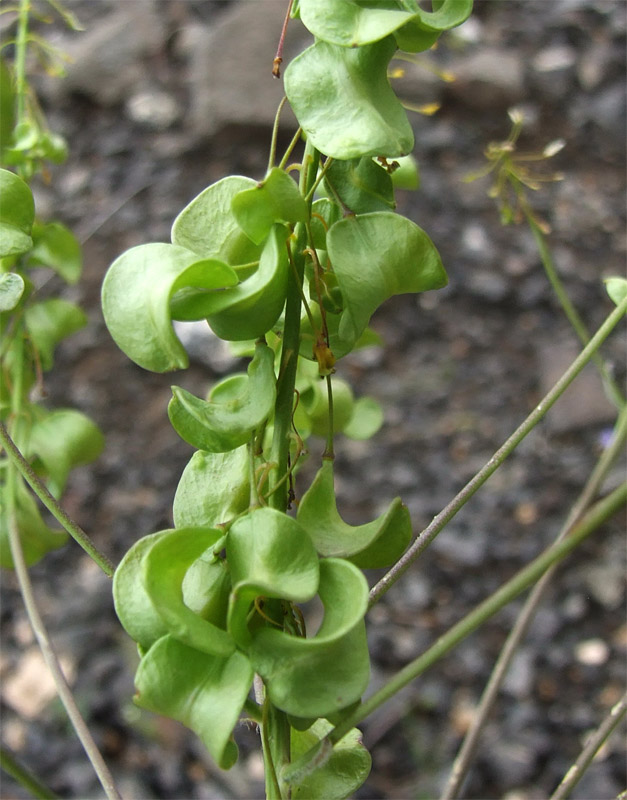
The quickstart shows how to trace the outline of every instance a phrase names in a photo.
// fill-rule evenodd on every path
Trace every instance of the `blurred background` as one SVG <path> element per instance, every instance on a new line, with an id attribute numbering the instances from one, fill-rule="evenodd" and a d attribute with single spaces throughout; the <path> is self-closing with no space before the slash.
<path id="1" fill-rule="evenodd" d="M 567 146 L 541 170 L 565 174 L 530 199 L 551 230 L 549 241 L 559 273 L 589 327 L 595 330 L 611 309 L 601 278 L 625 272 L 625 43 L 627 8 L 623 0 L 477 0 L 473 17 L 394 79 L 398 95 L 412 105 L 440 104 L 432 117 L 412 113 L 421 181 L 419 192 L 399 192 L 399 210 L 426 230 L 439 249 L 451 280 L 446 290 L 389 300 L 372 321 L 386 344 L 354 354 L 340 363 L 337 374 L 384 404 L 386 424 L 370 442 L 338 441 L 336 475 L 340 511 L 349 522 L 368 521 L 400 493 L 419 532 L 486 461 L 543 396 L 577 352 L 577 341 L 548 285 L 531 232 L 525 225 L 502 226 L 486 179 L 468 183 L 463 177 L 483 167 L 485 146 L 509 135 L 508 108 L 519 107 L 526 117 L 520 149 L 538 151 L 557 138 Z M 39 217 L 64 221 L 84 243 L 84 279 L 64 293 L 87 309 L 90 325 L 61 346 L 55 371 L 45 379 L 50 405 L 79 407 L 101 426 L 108 444 L 98 463 L 75 471 L 63 505 L 115 562 L 143 535 L 172 526 L 171 505 L 178 479 L 192 451 L 171 429 L 166 412 L 172 380 L 197 393 L 242 363 L 203 326 L 183 329 L 193 366 L 183 375 L 153 375 L 132 364 L 112 343 L 102 319 L 98 293 L 108 264 L 125 249 L 144 242 L 167 241 L 174 216 L 204 187 L 230 173 L 264 176 L 272 124 L 283 86 L 270 73 L 286 3 L 281 0 L 66 0 L 86 30 L 74 33 L 55 23 L 40 32 L 71 57 L 65 80 L 33 78 L 52 128 L 68 139 L 70 158 L 34 187 Z M 374 690 L 552 541 L 610 434 L 614 414 L 593 371 L 586 371 L 540 425 L 370 614 Z M 550 795 L 592 730 L 623 693 L 627 628 L 624 610 L 624 519 L 616 519 L 572 556 L 559 574 L 512 666 L 467 785 L 465 797 L 539 800 Z M 263 772 L 257 733 L 243 726 L 237 733 L 242 758 L 228 774 L 217 770 L 196 738 L 179 725 L 134 708 L 132 700 L 136 653 L 113 613 L 110 583 L 72 543 L 31 569 L 39 603 L 80 704 L 126 798 L 232 800 L 263 797 Z M 521 605 L 507 608 L 362 725 L 365 743 L 373 752 L 373 772 L 357 798 L 437 798 L 496 656 Z M 2 740 L 61 797 L 94 798 L 104 796 L 49 684 L 11 573 L 2 579 Z M 624 787 L 623 736 L 616 733 L 572 796 L 579 800 L 614 798 Z M 625 339 L 619 333 L 605 346 L 604 355 L 622 381 Z M 308 42 L 308 33 L 295 22 L 288 30 L 285 63 Z M 2 798 L 28 796 L 3 774 Z M 285 146 L 296 126 L 287 113 L 280 132 Z M 623 480 L 626 468 L 618 466 L 609 481 Z M 313 442 L 310 472 L 320 449 Z"/>

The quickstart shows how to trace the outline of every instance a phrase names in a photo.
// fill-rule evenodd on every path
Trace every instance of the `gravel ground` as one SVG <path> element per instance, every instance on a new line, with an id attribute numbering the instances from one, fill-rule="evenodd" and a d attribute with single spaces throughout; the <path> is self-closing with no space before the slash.
<path id="1" fill-rule="evenodd" d="M 600 278 L 625 271 L 625 40 L 627 8 L 623 0 L 536 0 L 479 3 L 472 20 L 401 80 L 398 92 L 412 102 L 442 102 L 438 115 L 414 118 L 422 184 L 419 193 L 402 195 L 400 210 L 427 230 L 440 250 L 451 279 L 448 289 L 423 296 L 395 298 L 373 320 L 386 347 L 348 357 L 338 373 L 384 404 L 387 424 L 370 443 L 339 441 L 337 465 L 339 502 L 346 520 L 365 521 L 401 493 L 418 531 L 445 505 L 534 407 L 577 346 L 547 283 L 530 232 L 523 226 L 501 227 L 486 181 L 463 183 L 463 176 L 481 166 L 484 146 L 509 134 L 508 107 L 519 105 L 527 118 L 522 144 L 533 151 L 560 137 L 567 145 L 553 161 L 566 178 L 538 192 L 533 204 L 552 228 L 550 242 L 558 270 L 586 323 L 594 330 L 610 309 Z M 47 386 L 50 405 L 79 407 L 97 421 L 107 437 L 106 451 L 96 464 L 75 474 L 63 504 L 115 561 L 144 534 L 170 526 L 173 492 L 191 451 L 172 431 L 165 415 L 172 377 L 148 374 L 132 364 L 111 344 L 98 306 L 99 288 L 108 264 L 124 249 L 142 242 L 167 239 L 174 215 L 206 185 L 229 173 L 262 175 L 279 85 L 268 78 L 282 2 L 232 3 L 207 0 L 82 0 L 71 4 L 86 27 L 85 34 L 54 34 L 75 59 L 63 84 L 42 81 L 40 89 L 52 123 L 70 141 L 71 159 L 35 190 L 40 215 L 64 220 L 85 242 L 85 275 L 79 287 L 62 291 L 88 308 L 90 326 L 63 346 Z M 552 541 L 609 435 L 613 415 L 593 371 L 587 372 L 370 615 L 374 689 Z M 516 659 L 487 728 L 465 797 L 533 800 L 549 796 L 579 751 L 583 740 L 625 690 L 624 517 L 608 524 L 562 568 Z M 140 711 L 131 704 L 135 652 L 113 613 L 109 583 L 76 547 L 68 546 L 31 570 L 38 599 L 81 706 L 126 798 L 257 798 L 264 794 L 256 733 L 240 730 L 241 761 L 229 774 L 217 771 L 195 738 L 177 724 Z M 373 748 L 373 771 L 359 798 L 436 798 L 493 664 L 520 605 L 514 603 L 363 724 L 365 744 Z M 50 694 L 12 574 L 2 579 L 3 741 L 63 798 L 103 797 L 58 702 Z M 575 800 L 613 799 L 625 787 L 624 730 L 614 736 L 572 795 Z M 192 368 L 180 381 L 197 392 L 239 363 L 218 343 L 201 339 Z M 624 379 L 624 339 L 615 335 L 603 352 L 620 380 Z M 3 775 L 1 798 L 27 797 Z M 450 85 L 435 78 L 428 65 L 452 71 L 458 79 Z M 607 480 L 616 483 L 625 477 L 622 465 Z M 303 37 L 294 31 L 291 48 L 297 50 Z"/>

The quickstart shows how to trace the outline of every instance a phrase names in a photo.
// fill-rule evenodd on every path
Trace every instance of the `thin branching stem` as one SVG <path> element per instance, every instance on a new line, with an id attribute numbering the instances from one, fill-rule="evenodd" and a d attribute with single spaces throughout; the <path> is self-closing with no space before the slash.
<path id="1" fill-rule="evenodd" d="M 446 525 L 500 466 L 534 427 L 538 424 L 552 406 L 574 380 L 625 314 L 627 310 L 627 297 L 620 304 L 606 319 L 587 345 L 553 387 L 525 420 L 497 451 L 484 466 L 447 505 L 418 536 L 412 545 L 398 561 L 371 590 L 369 607 L 373 606 L 406 571 L 417 558 L 431 543 Z"/>
<path id="2" fill-rule="evenodd" d="M 284 169 L 294 149 L 298 143 L 302 136 L 302 129 L 299 127 L 294 135 L 283 156 L 278 166 L 279 169 Z"/>
<path id="3" fill-rule="evenodd" d="M 4 448 L 9 458 L 37 496 L 55 518 L 109 577 L 113 576 L 115 568 L 111 561 L 97 549 L 87 534 L 75 521 L 71 519 L 35 473 L 31 466 L 18 449 L 4 424 L 0 421 L 0 443 Z"/>
<path id="4" fill-rule="evenodd" d="M 287 101 L 287 97 L 285 95 L 279 104 L 275 117 L 273 125 L 267 171 L 269 172 L 274 165 L 276 157 L 276 149 L 278 137 L 280 118 L 281 113 Z"/>
<path id="5" fill-rule="evenodd" d="M 10 548 L 16 575 L 30 624 L 47 666 L 51 673 L 59 696 L 71 723 L 92 765 L 109 800 L 123 800 L 117 788 L 107 766 L 79 710 L 62 670 L 42 619 L 38 610 L 23 553 L 17 525 L 14 497 L 14 482 L 16 477 L 14 465 L 10 464 L 7 474 L 8 496 L 7 520 Z"/>
<path id="6" fill-rule="evenodd" d="M 349 731 L 445 655 L 497 612 L 537 581 L 553 564 L 559 562 L 627 503 L 627 483 L 623 483 L 606 497 L 596 503 L 573 528 L 568 538 L 549 547 L 439 638 L 428 650 L 412 661 L 326 735 L 333 745 L 346 735 Z"/>
<path id="7" fill-rule="evenodd" d="M 570 299 L 556 268 L 544 234 L 524 200 L 524 194 L 520 193 L 522 208 L 531 231 L 534 237 L 545 272 L 555 294 L 567 318 L 584 347 L 590 341 L 590 334 L 585 324 Z M 595 354 L 592 360 L 598 369 L 610 399 L 620 409 L 625 403 L 625 399 L 620 389 L 609 373 L 606 364 L 601 356 Z"/>
<path id="8" fill-rule="evenodd" d="M 595 732 L 589 738 L 576 761 L 570 768 L 556 790 L 551 796 L 550 800 L 565 800 L 579 781 L 602 746 L 626 714 L 627 710 L 627 694 L 625 694 L 612 708 Z"/>
<path id="9" fill-rule="evenodd" d="M 482 695 L 472 721 L 454 763 L 441 800 L 452 800 L 459 796 L 464 780 L 475 756 L 481 734 L 494 704 L 513 657 L 533 618 L 556 571 L 555 565 L 543 575 L 530 592 L 502 649 Z M 627 433 L 627 406 L 619 416 L 610 445 L 605 449 L 578 498 L 573 505 L 569 514 L 555 541 L 560 542 L 569 535 L 574 524 L 579 520 L 598 492 L 609 469 L 622 450 Z"/>

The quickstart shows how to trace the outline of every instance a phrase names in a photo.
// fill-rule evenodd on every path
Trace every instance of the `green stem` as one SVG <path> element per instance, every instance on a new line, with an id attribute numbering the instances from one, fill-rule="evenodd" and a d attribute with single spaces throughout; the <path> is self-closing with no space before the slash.
<path id="1" fill-rule="evenodd" d="M 284 480 L 289 468 L 290 436 L 292 421 L 296 372 L 300 345 L 300 324 L 302 301 L 302 284 L 304 273 L 307 232 L 304 223 L 298 223 L 291 249 L 294 268 L 288 272 L 285 318 L 274 420 L 274 427 L 270 461 L 278 466 L 270 473 L 270 484 L 269 506 L 283 512 L 287 511 L 288 497 L 288 482 Z M 266 790 L 268 800 L 283 800 L 277 775 L 290 760 L 290 727 L 285 713 L 274 707 L 266 699 L 265 718 L 262 740 L 266 773 Z M 316 177 L 320 153 L 307 141 L 299 181 L 300 192 L 304 197 Z"/>
<path id="2" fill-rule="evenodd" d="M 270 148 L 267 170 L 269 173 L 274 165 L 276 157 L 276 147 L 278 138 L 278 134 L 280 118 L 281 113 L 287 101 L 287 97 L 285 95 L 279 104 L 275 117 L 273 125 Z"/>
<path id="3" fill-rule="evenodd" d="M 336 743 L 353 728 L 451 650 L 455 646 L 473 632 L 482 624 L 539 579 L 547 569 L 565 557 L 627 502 L 627 483 L 623 483 L 606 497 L 594 505 L 573 529 L 567 539 L 552 545 L 444 634 L 424 653 L 412 661 L 347 717 L 326 736 L 331 743 Z"/>
<path id="4" fill-rule="evenodd" d="M 527 222 L 534 237 L 545 272 L 555 294 L 566 316 L 581 342 L 585 347 L 590 340 L 590 334 L 585 324 L 570 299 L 555 267 L 545 236 L 530 212 L 525 201 L 522 206 Z M 600 373 L 611 401 L 620 409 L 625 403 L 625 398 L 608 371 L 605 362 L 599 355 L 595 354 L 592 359 Z"/>
<path id="5" fill-rule="evenodd" d="M 9 434 L 4 424 L 0 421 L 0 441 L 12 463 L 17 469 L 43 504 L 66 530 L 98 565 L 108 577 L 112 577 L 115 571 L 115 567 L 109 559 L 97 549 L 89 537 L 76 522 L 71 519 L 34 472 L 31 466 L 22 455 Z"/>
<path id="6" fill-rule="evenodd" d="M 26 768 L 14 759 L 13 755 L 4 747 L 0 747 L 0 767 L 18 783 L 38 800 L 58 800 L 59 796 L 54 793 Z"/>
<path id="7" fill-rule="evenodd" d="M 491 711 L 515 653 L 535 615 L 537 609 L 557 570 L 556 564 L 543 575 L 530 592 L 504 644 L 484 690 L 470 726 L 454 762 L 445 790 L 441 796 L 441 800 L 453 800 L 458 796 L 477 749 L 481 733 Z M 627 405 L 621 413 L 615 427 L 613 439 L 610 445 L 603 453 L 568 516 L 555 541 L 559 542 L 569 536 L 573 526 L 581 517 L 596 495 L 609 469 L 617 457 L 622 451 L 627 433 Z"/>
<path id="8" fill-rule="evenodd" d="M 484 466 L 447 505 L 418 536 L 412 545 L 401 558 L 372 589 L 370 593 L 370 607 L 375 604 L 404 573 L 447 524 L 500 466 L 526 436 L 540 421 L 586 365 L 627 311 L 627 298 L 625 298 L 615 310 L 609 315 L 588 344 L 562 376 L 526 419 L 496 452 Z"/>
<path id="9" fill-rule="evenodd" d="M 323 458 L 334 460 L 334 424 L 333 399 L 331 375 L 325 375 L 326 379 L 328 398 L 328 422 L 329 428 L 325 450 L 323 454 Z"/>
<path id="10" fill-rule="evenodd" d="M 314 193 L 320 183 L 326 175 L 327 171 L 333 162 L 334 159 L 331 157 L 327 157 L 324 164 L 323 168 L 319 172 L 317 176 L 315 181 L 307 193 L 305 197 L 306 202 L 312 200 Z"/>
<path id="11" fill-rule="evenodd" d="M 273 709 L 268 699 L 264 701 L 261 729 L 262 747 L 264 762 L 266 800 L 283 800 L 274 758 L 275 752 L 275 748 L 273 744 L 271 727 L 272 727 L 271 717 Z"/>
<path id="12" fill-rule="evenodd" d="M 300 326 L 302 299 L 302 285 L 305 261 L 304 252 L 307 234 L 305 224 L 299 223 L 296 228 L 295 240 L 292 244 L 292 254 L 294 269 L 289 271 L 283 337 L 274 421 L 274 429 L 270 461 L 278 465 L 271 476 L 271 490 L 275 489 L 288 468 L 288 461 L 295 381 L 300 342 Z M 316 176 L 319 158 L 319 152 L 307 141 L 300 178 L 300 193 L 305 195 Z M 280 489 L 271 494 L 270 506 L 284 512 L 287 507 L 287 486 L 283 485 Z"/>
<path id="13" fill-rule="evenodd" d="M 10 469 L 7 475 L 7 484 L 9 484 L 7 515 L 9 541 L 14 567 L 28 618 L 46 664 L 53 678 L 57 691 L 72 725 L 94 769 L 109 800 L 121 800 L 121 796 L 88 728 L 79 710 L 63 673 L 44 624 L 38 610 L 23 553 L 17 525 L 14 498 L 14 484 L 16 476 L 14 470 Z"/>
<path id="14" fill-rule="evenodd" d="M 29 16 L 31 8 L 31 0 L 20 0 L 18 22 L 15 49 L 15 68 L 16 90 L 16 118 L 19 125 L 23 120 L 25 109 L 25 101 L 27 89 L 26 74 L 26 55 L 28 44 L 28 30 Z"/>
<path id="15" fill-rule="evenodd" d="M 302 135 L 302 129 L 299 127 L 296 132 L 286 150 L 278 166 L 279 169 L 284 169 L 294 149 L 298 143 Z"/>

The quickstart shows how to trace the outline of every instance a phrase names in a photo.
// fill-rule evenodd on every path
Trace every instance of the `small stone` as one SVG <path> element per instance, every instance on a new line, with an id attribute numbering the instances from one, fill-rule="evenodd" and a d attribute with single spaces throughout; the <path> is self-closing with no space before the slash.
<path id="1" fill-rule="evenodd" d="M 510 287 L 506 279 L 500 274 L 493 270 L 481 269 L 470 270 L 468 281 L 468 289 L 474 295 L 486 301 L 498 303 L 505 299 L 509 292 Z"/>
<path id="2" fill-rule="evenodd" d="M 577 54 L 574 49 L 565 45 L 556 45 L 541 50 L 532 60 L 532 65 L 535 70 L 539 72 L 552 72 L 567 69 L 573 66 L 577 60 Z"/>
<path id="3" fill-rule="evenodd" d="M 173 97 L 165 92 L 157 90 L 145 90 L 132 95 L 126 103 L 126 111 L 131 121 L 156 130 L 166 130 L 181 118 L 181 110 Z"/>
<path id="4" fill-rule="evenodd" d="M 533 668 L 535 659 L 533 653 L 530 649 L 526 648 L 518 651 L 513 658 L 503 684 L 504 691 L 519 699 L 527 697 L 531 694 L 535 677 Z"/>
<path id="5" fill-rule="evenodd" d="M 28 719 L 35 719 L 39 714 L 56 695 L 55 683 L 38 647 L 33 647 L 25 652 L 20 659 L 13 674 L 5 678 L 2 695 L 6 703 L 22 716 Z M 73 662 L 69 658 L 60 657 L 61 666 L 68 683 L 72 682 L 75 671 Z"/>
<path id="6" fill-rule="evenodd" d="M 490 250 L 490 241 L 483 227 L 475 223 L 471 223 L 465 227 L 462 233 L 461 245 L 469 254 L 474 255 L 483 256 Z"/>
<path id="7" fill-rule="evenodd" d="M 608 645 L 601 639 L 596 638 L 580 642 L 575 649 L 575 657 L 580 663 L 589 666 L 599 666 L 607 662 L 610 652 Z"/>

